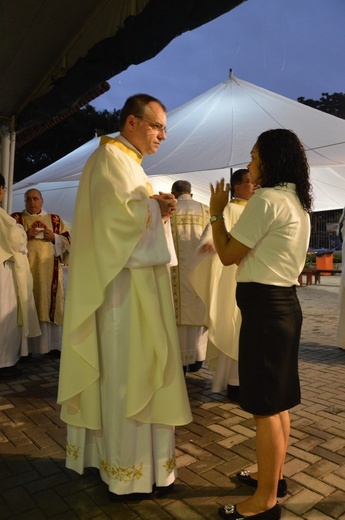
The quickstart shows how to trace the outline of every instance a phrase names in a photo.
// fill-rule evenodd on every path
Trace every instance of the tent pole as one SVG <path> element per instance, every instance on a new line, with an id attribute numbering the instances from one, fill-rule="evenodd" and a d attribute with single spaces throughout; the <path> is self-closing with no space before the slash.
<path id="1" fill-rule="evenodd" d="M 229 182 L 231 187 L 231 181 L 233 173 L 233 169 L 234 168 L 230 167 Z M 233 196 L 231 190 L 230 193 L 230 198 L 234 197 Z"/>
<path id="2" fill-rule="evenodd" d="M 12 211 L 12 199 L 13 189 L 14 169 L 15 149 L 16 141 L 15 122 L 15 118 L 13 115 L 11 124 L 10 141 L 10 145 L 9 168 L 8 190 L 7 209 L 9 215 Z"/>
<path id="3" fill-rule="evenodd" d="M 1 131 L 1 172 L 5 180 L 6 187 L 8 187 L 9 173 L 9 167 L 10 145 L 10 136 L 8 126 L 2 126 Z M 2 204 L 5 211 L 7 211 L 8 203 L 8 191 L 6 191 Z"/>

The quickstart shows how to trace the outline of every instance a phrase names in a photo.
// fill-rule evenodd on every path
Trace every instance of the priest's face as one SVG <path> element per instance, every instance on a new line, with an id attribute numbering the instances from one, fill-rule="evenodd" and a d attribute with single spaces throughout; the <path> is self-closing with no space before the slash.
<path id="1" fill-rule="evenodd" d="M 146 107 L 144 114 L 140 116 L 129 116 L 128 120 L 131 130 L 131 136 L 130 141 L 140 152 L 144 156 L 156 153 L 162 141 L 166 139 L 166 114 L 158 102 L 150 102 Z"/>
<path id="2" fill-rule="evenodd" d="M 41 211 L 43 203 L 43 200 L 38 190 L 33 189 L 28 191 L 27 192 L 25 196 L 25 208 L 28 213 L 33 214 L 39 214 Z"/>
<path id="3" fill-rule="evenodd" d="M 251 173 L 247 173 L 243 174 L 242 178 L 241 183 L 235 185 L 235 191 L 234 196 L 245 200 L 249 200 L 252 195 L 253 195 L 255 187 L 253 183 L 252 182 Z"/>

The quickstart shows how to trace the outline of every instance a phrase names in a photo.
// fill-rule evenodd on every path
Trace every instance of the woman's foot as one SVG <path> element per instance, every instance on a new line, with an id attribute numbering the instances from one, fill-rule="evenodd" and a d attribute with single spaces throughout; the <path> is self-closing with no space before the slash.
<path id="1" fill-rule="evenodd" d="M 251 474 L 251 472 L 246 470 L 243 470 L 236 474 L 236 478 L 242 483 L 248 486 L 255 488 L 257 488 L 257 480 L 256 475 L 255 473 Z M 287 495 L 287 483 L 285 478 L 283 478 L 278 481 L 277 493 L 277 497 L 281 498 Z"/>
<path id="2" fill-rule="evenodd" d="M 219 509 L 218 512 L 221 517 L 225 519 L 232 520 L 243 520 L 247 519 L 256 520 L 279 520 L 281 517 L 281 509 L 278 503 L 276 505 L 269 509 L 253 515 L 248 516 L 238 512 L 236 505 L 227 505 Z"/>

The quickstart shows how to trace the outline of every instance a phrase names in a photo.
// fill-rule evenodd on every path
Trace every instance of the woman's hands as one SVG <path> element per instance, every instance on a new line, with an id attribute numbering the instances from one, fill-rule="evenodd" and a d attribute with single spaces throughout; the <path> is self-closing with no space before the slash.
<path id="1" fill-rule="evenodd" d="M 219 180 L 214 187 L 211 182 L 210 187 L 211 192 L 210 203 L 210 216 L 218 215 L 222 215 L 225 208 L 227 204 L 229 199 L 230 185 L 229 183 L 225 183 L 224 179 Z"/>
<path id="2" fill-rule="evenodd" d="M 226 230 L 224 219 L 220 218 L 215 221 L 212 225 L 212 232 L 214 245 L 217 253 L 222 263 L 225 265 L 239 264 L 241 260 L 250 249 L 246 246 L 232 237 L 230 233 Z M 222 179 L 214 186 L 210 184 L 211 193 L 210 204 L 210 212 L 211 216 L 222 215 L 225 208 L 228 202 L 229 197 L 230 185 L 225 183 L 224 179 Z"/>

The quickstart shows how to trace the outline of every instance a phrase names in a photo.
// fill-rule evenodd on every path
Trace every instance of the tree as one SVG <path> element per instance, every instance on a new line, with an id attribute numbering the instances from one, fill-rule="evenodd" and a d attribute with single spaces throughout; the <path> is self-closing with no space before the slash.
<path id="1" fill-rule="evenodd" d="M 313 213 L 311 217 L 312 221 L 312 228 L 310 244 L 313 248 L 340 249 L 340 242 L 334 233 L 327 231 L 327 223 L 334 223 L 339 221 L 341 210 L 330 210 Z M 327 93 L 322 93 L 320 100 L 305 99 L 304 97 L 299 97 L 297 101 L 304 104 L 340 118 L 345 119 L 345 93 L 335 93 L 331 95 Z"/>
<path id="2" fill-rule="evenodd" d="M 33 140 L 20 147 L 17 147 L 14 166 L 14 177 L 15 183 L 51 164 L 90 140 L 96 135 L 102 135 L 112 133 L 118 130 L 119 117 L 120 111 L 115 109 L 112 113 L 106 110 L 98 111 L 90 105 L 87 105 L 66 119 L 54 126 Z"/>
<path id="3" fill-rule="evenodd" d="M 318 100 L 306 99 L 304 97 L 300 97 L 296 100 L 301 103 L 317 109 L 340 118 L 345 119 L 345 93 L 336 93 L 330 94 L 326 93 L 322 93 L 322 97 Z"/>

